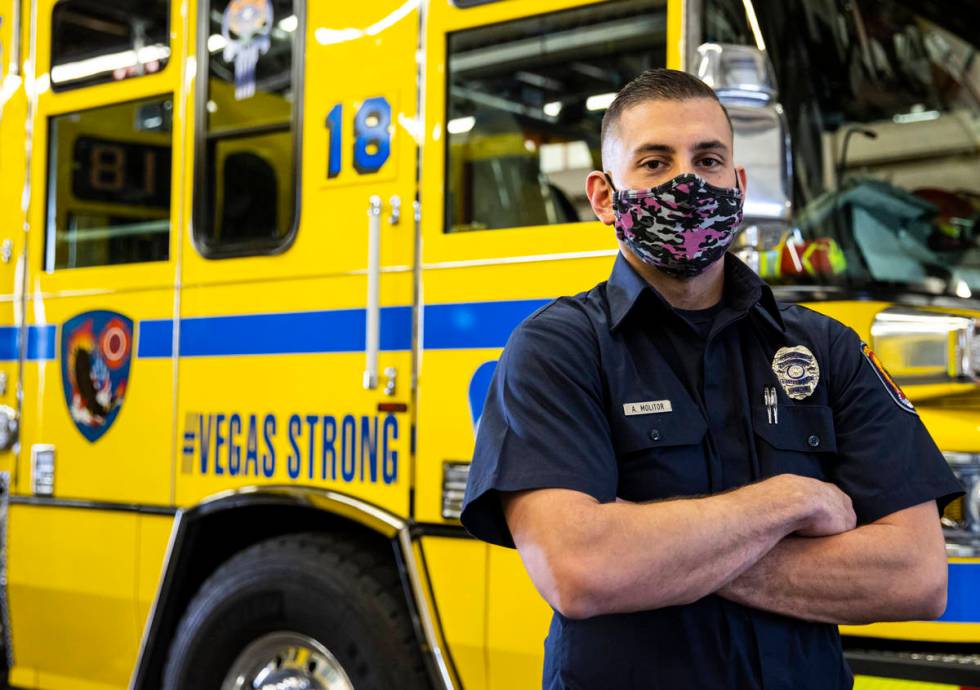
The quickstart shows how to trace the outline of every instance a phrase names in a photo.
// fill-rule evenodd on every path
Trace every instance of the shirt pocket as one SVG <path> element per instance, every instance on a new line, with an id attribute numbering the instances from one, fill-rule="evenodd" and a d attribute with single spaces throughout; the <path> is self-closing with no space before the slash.
<path id="1" fill-rule="evenodd" d="M 681 415 L 676 411 L 671 413 L 628 418 L 619 425 L 614 441 L 619 467 L 618 496 L 630 501 L 645 501 L 682 496 L 700 495 L 709 492 L 708 474 L 703 441 L 708 426 L 700 415 Z"/>
<path id="2" fill-rule="evenodd" d="M 766 407 L 754 405 L 752 414 L 754 431 L 759 441 L 756 445 L 760 463 L 760 470 L 763 478 L 788 473 L 825 480 L 833 474 L 833 465 L 836 458 L 837 447 L 832 408 L 824 405 L 778 405 L 778 414 L 770 418 Z"/>

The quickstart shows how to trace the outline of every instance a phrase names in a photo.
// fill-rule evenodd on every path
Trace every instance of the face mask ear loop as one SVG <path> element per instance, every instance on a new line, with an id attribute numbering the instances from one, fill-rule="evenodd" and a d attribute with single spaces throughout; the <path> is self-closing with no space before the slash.
<path id="1" fill-rule="evenodd" d="M 608 183 L 614 194 L 618 192 L 613 182 L 611 177 L 608 173 L 604 171 L 603 173 Z"/>

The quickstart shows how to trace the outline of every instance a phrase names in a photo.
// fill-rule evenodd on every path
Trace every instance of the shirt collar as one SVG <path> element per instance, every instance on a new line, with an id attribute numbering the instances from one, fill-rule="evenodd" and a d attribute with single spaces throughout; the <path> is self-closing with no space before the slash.
<path id="1" fill-rule="evenodd" d="M 725 253 L 725 291 L 732 309 L 747 311 L 755 307 L 780 333 L 786 330 L 771 288 L 760 277 L 733 254 Z M 616 330 L 628 314 L 633 311 L 643 293 L 650 293 L 660 305 L 669 310 L 673 309 L 664 297 L 638 274 L 620 252 L 616 258 L 612 273 L 607 283 L 607 297 L 610 307 L 610 330 Z"/>

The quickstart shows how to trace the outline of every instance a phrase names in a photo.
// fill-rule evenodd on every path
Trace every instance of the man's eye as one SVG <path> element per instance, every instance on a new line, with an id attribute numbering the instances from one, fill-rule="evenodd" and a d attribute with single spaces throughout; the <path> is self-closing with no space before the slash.
<path id="1" fill-rule="evenodd" d="M 709 159 L 704 159 L 700 162 L 702 166 L 710 168 L 714 168 L 720 166 L 721 162 L 715 159 Z"/>
<path id="2" fill-rule="evenodd" d="M 655 160 L 651 160 L 643 163 L 642 162 L 642 166 L 650 170 L 656 170 L 660 169 L 663 165 L 662 161 Z"/>

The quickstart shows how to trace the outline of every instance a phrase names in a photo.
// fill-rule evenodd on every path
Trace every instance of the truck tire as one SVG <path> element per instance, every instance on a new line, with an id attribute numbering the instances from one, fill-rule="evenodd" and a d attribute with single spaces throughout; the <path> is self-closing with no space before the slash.
<path id="1" fill-rule="evenodd" d="M 179 624 L 166 661 L 163 686 L 165 690 L 253 690 L 259 688 L 308 688 L 312 690 L 427 690 L 430 685 L 402 593 L 403 589 L 392 558 L 358 547 L 352 538 L 317 533 L 282 536 L 261 542 L 233 556 L 208 578 L 187 608 Z"/>

